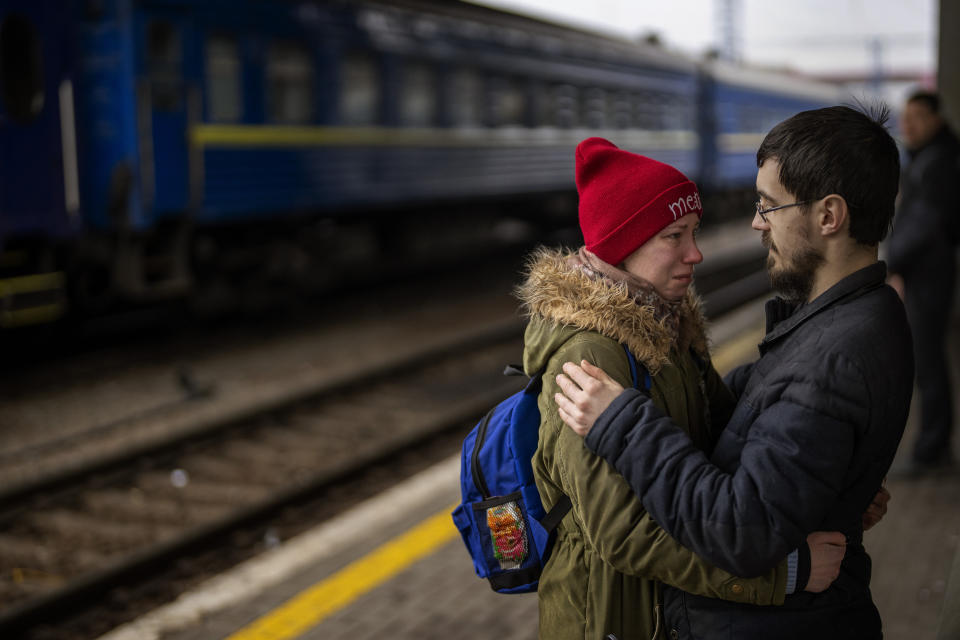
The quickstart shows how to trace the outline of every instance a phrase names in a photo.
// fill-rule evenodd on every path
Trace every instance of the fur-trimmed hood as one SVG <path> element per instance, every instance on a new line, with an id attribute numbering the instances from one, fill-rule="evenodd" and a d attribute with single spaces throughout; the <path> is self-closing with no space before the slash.
<path id="1" fill-rule="evenodd" d="M 606 281 L 592 279 L 581 271 L 569 265 L 570 253 L 549 249 L 539 249 L 529 258 L 526 279 L 516 290 L 516 294 L 523 304 L 524 311 L 533 321 L 540 317 L 555 328 L 565 330 L 552 332 L 551 344 L 541 344 L 547 358 L 573 334 L 581 330 L 595 331 L 628 347 L 653 375 L 670 362 L 669 355 L 674 342 L 669 330 L 655 318 L 652 307 L 638 304 L 623 285 L 613 285 Z M 679 336 L 677 346 L 681 349 L 693 348 L 701 357 L 708 358 L 708 349 L 700 300 L 691 287 L 679 309 Z"/>

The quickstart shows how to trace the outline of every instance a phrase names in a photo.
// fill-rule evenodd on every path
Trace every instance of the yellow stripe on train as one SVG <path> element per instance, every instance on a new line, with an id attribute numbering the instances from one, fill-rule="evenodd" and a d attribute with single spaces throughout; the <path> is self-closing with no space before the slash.
<path id="1" fill-rule="evenodd" d="M 64 272 L 49 272 L 51 273 L 34 274 L 0 279 L 0 328 L 11 328 L 52 322 L 63 316 L 66 311 L 63 296 L 66 280 Z M 34 298 L 23 299 L 19 296 L 28 296 L 34 294 Z"/>
<path id="2" fill-rule="evenodd" d="M 319 126 L 231 125 L 205 125 L 194 126 L 190 133 L 191 142 L 198 147 L 283 147 L 350 146 L 385 147 L 398 146 L 445 147 L 502 147 L 573 146 L 585 137 L 598 136 L 612 138 L 620 147 L 634 150 L 693 150 L 698 146 L 698 136 L 691 130 L 654 131 L 650 130 L 610 130 L 503 127 L 494 129 L 484 128 L 331 127 Z"/>

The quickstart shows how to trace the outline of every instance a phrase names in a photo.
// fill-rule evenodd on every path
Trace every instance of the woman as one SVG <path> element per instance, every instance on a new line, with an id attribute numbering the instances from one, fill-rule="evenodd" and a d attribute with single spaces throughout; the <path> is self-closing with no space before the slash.
<path id="1" fill-rule="evenodd" d="M 559 391 L 556 380 L 564 362 L 586 360 L 602 368 L 626 387 L 632 383 L 625 345 L 651 375 L 650 396 L 707 451 L 712 447 L 715 426 L 724 426 L 735 402 L 710 362 L 700 304 L 690 287 L 695 265 L 703 260 L 694 240 L 703 211 L 696 186 L 673 167 L 620 149 L 604 139 L 590 138 L 577 145 L 576 180 L 580 197 L 579 218 L 586 245 L 574 254 L 540 249 L 531 259 L 528 276 L 518 291 L 530 320 L 525 335 L 524 367 L 529 374 L 545 369 L 539 404 L 541 419 L 539 447 L 532 461 L 538 488 L 547 511 L 566 493 L 574 506 L 559 525 L 556 542 L 539 582 L 540 638 L 604 638 L 611 633 L 621 640 L 660 637 L 657 581 L 665 581 L 688 592 L 753 604 L 780 604 L 786 594 L 790 567 L 786 560 L 765 576 L 745 580 L 715 568 L 678 544 L 651 520 L 624 480 L 603 460 L 587 452 L 580 437 L 561 423 L 553 396 Z"/>

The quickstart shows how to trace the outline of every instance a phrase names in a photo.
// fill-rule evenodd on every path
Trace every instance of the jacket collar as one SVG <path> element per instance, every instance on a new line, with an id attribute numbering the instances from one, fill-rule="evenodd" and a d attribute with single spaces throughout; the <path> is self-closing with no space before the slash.
<path id="1" fill-rule="evenodd" d="M 766 319 L 766 334 L 759 347 L 762 356 L 778 340 L 788 335 L 808 320 L 822 311 L 849 297 L 858 297 L 868 291 L 883 285 L 886 278 L 886 263 L 879 261 L 851 274 L 838 282 L 810 303 L 799 305 L 790 303 L 779 297 L 769 300 L 765 305 Z"/>

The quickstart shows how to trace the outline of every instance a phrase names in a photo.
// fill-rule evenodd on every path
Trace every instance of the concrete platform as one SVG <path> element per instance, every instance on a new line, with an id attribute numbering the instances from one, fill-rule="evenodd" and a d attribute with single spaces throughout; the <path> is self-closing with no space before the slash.
<path id="1" fill-rule="evenodd" d="M 458 499 L 459 460 L 454 457 L 326 524 L 187 593 L 177 601 L 107 635 L 100 640 L 311 640 L 405 638 L 530 640 L 537 636 L 536 595 L 504 596 L 495 593 L 473 574 L 471 562 L 447 514 Z M 874 561 L 873 594 L 884 621 L 885 637 L 894 640 L 934 640 L 941 614 L 947 582 L 960 539 L 960 474 L 956 475 L 916 480 L 889 479 L 887 485 L 893 496 L 886 519 L 865 535 L 865 544 Z M 746 356 L 759 339 L 759 328 L 721 344 L 717 358 L 730 365 Z M 915 420 L 912 416 L 896 465 L 912 441 Z M 955 328 L 951 350 L 957 380 L 958 332 Z"/>

